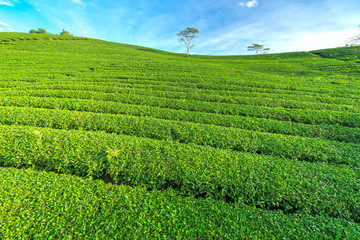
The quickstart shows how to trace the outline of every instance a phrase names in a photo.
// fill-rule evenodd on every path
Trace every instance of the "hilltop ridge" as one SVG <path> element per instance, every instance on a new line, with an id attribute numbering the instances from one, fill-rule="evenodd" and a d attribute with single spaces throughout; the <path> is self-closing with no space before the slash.
<path id="1" fill-rule="evenodd" d="M 342 47 L 330 49 L 325 49 L 310 51 L 295 52 L 277 53 L 266 54 L 252 55 L 227 55 L 219 56 L 213 55 L 209 56 L 205 55 L 193 55 L 193 56 L 205 58 L 207 57 L 214 58 L 236 58 L 255 59 L 257 58 L 262 60 L 267 59 L 273 59 L 277 57 L 283 58 L 296 57 L 312 57 L 311 53 L 315 54 L 321 57 L 331 58 L 343 60 L 354 60 L 359 58 L 359 54 L 358 47 L 355 46 L 351 47 Z M 117 44 L 142 51 L 156 53 L 171 54 L 184 56 L 184 54 L 173 53 L 161 50 L 140 46 L 120 43 L 110 42 L 103 40 L 96 39 L 85 37 L 80 37 L 69 35 L 48 34 L 26 33 L 4 32 L 0 32 L 0 42 L 3 44 L 13 44 L 17 41 L 46 40 L 54 41 L 59 40 L 70 40 L 95 41 Z"/>

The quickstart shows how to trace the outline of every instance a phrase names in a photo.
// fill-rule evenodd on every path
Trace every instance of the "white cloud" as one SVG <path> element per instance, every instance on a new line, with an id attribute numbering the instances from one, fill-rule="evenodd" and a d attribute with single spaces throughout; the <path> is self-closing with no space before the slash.
<path id="1" fill-rule="evenodd" d="M 207 40 L 203 41 L 197 45 L 197 48 L 201 54 L 219 54 L 223 55 L 230 54 L 239 54 L 244 52 L 244 48 L 246 50 L 246 44 L 252 43 L 247 43 L 249 39 L 257 39 L 257 36 L 261 35 L 264 31 L 264 25 L 257 23 L 253 23 L 248 25 L 240 26 L 233 26 L 230 28 L 225 29 L 218 32 L 213 33 L 212 36 L 208 36 Z M 208 50 L 211 49 L 211 51 Z"/>
<path id="2" fill-rule="evenodd" d="M 72 0 L 70 1 L 74 3 L 82 6 L 84 6 L 88 5 L 80 0 Z"/>
<path id="3" fill-rule="evenodd" d="M 318 33 L 301 32 L 291 36 L 289 35 L 278 36 L 280 37 L 276 41 L 269 41 L 269 44 L 274 47 L 275 51 L 285 52 L 296 51 L 308 51 L 327 48 L 334 48 L 345 45 L 347 39 L 348 39 L 356 34 L 356 30 L 343 30 L 341 31 L 317 32 Z"/>
<path id="4" fill-rule="evenodd" d="M 7 0 L 2 0 L 1 2 L 0 0 L 0 5 L 11 6 L 13 7 L 14 6 L 13 3 Z"/>
<path id="5" fill-rule="evenodd" d="M 9 24 L 5 23 L 0 21 L 0 26 L 3 26 L 1 27 L 0 27 L 0 31 L 6 31 L 4 30 L 10 31 L 14 31 L 10 26 Z"/>
<path id="6" fill-rule="evenodd" d="M 256 0 L 250 0 L 252 1 L 245 2 L 241 2 L 238 4 L 242 7 L 254 8 L 257 7 L 258 3 L 258 1 Z"/>
<path id="7" fill-rule="evenodd" d="M 77 5 L 76 8 L 82 10 L 84 10 L 87 6 L 88 4 L 84 2 L 81 0 L 70 0 L 71 2 Z"/>
<path id="8" fill-rule="evenodd" d="M 0 22 L 0 25 L 7 27 L 10 27 L 10 25 L 6 23 L 2 22 Z"/>

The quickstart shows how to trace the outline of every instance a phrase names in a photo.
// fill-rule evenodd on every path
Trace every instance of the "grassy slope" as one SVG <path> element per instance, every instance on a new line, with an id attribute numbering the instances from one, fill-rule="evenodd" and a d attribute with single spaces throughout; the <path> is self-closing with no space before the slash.
<path id="1" fill-rule="evenodd" d="M 213 237 L 234 238 L 355 238 L 360 236 L 360 183 L 359 178 L 360 100 L 359 68 L 357 64 L 357 49 L 348 48 L 255 56 L 193 56 L 186 58 L 181 54 L 175 54 L 146 48 L 91 39 L 48 35 L 13 33 L 0 33 L 0 40 L 0 125 L 0 183 L 0 216 L 0 233 L 4 238 L 60 236 L 114 238 L 209 238 Z M 116 183 L 116 186 L 88 179 Z"/>
<path id="2" fill-rule="evenodd" d="M 324 58 L 330 58 L 345 61 L 354 61 L 358 63 L 359 61 L 360 54 L 359 53 L 359 46 L 354 46 L 352 47 L 342 47 L 331 49 L 327 49 L 312 51 L 312 53 Z"/>

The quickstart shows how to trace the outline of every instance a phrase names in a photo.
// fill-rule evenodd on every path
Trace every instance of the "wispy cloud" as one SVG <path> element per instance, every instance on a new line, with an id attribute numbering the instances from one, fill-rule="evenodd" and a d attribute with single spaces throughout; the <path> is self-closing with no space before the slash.
<path id="1" fill-rule="evenodd" d="M 83 4 L 81 0 L 70 0 L 74 3 L 79 4 Z"/>
<path id="2" fill-rule="evenodd" d="M 87 6 L 87 4 L 80 0 L 72 0 L 70 1 L 78 5 L 83 7 Z"/>
<path id="3" fill-rule="evenodd" d="M 4 30 L 10 31 L 14 31 L 10 26 L 10 25 L 4 22 L 1 22 L 0 20 L 0 24 L 1 28 L 0 26 L 0 31 L 6 31 Z"/>
<path id="4" fill-rule="evenodd" d="M 1 0 L 0 3 L 0 5 L 11 6 L 13 7 L 14 6 L 12 2 L 7 0 Z"/>
<path id="5" fill-rule="evenodd" d="M 224 54 L 222 55 L 231 54 L 239 54 L 243 52 L 246 46 L 259 36 L 263 35 L 264 31 L 266 31 L 266 27 L 262 24 L 258 23 L 252 23 L 243 26 L 239 24 L 238 26 L 233 26 L 229 28 L 217 31 L 206 37 L 207 39 L 197 45 L 200 54 Z"/>
<path id="6" fill-rule="evenodd" d="M 238 4 L 242 7 L 254 8 L 258 6 L 258 1 L 256 0 L 250 0 L 252 1 L 245 2 L 241 2 Z"/>
<path id="7" fill-rule="evenodd" d="M 10 25 L 6 23 L 0 21 L 0 25 L 7 27 L 10 27 Z"/>
<path id="8" fill-rule="evenodd" d="M 356 28 L 351 30 L 332 31 L 324 32 L 312 32 L 314 33 L 306 32 L 301 32 L 291 36 L 290 35 L 286 36 L 286 35 L 281 36 L 275 41 L 269 41 L 269 44 L 277 50 L 280 50 L 281 52 L 300 51 L 307 51 L 319 49 L 340 47 L 345 45 L 347 39 L 348 39 L 356 34 Z M 290 41 L 293 44 L 289 44 Z"/>

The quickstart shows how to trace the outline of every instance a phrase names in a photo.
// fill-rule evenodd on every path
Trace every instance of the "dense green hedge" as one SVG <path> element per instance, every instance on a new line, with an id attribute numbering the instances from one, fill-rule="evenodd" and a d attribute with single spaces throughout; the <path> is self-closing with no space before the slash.
<path id="1" fill-rule="evenodd" d="M 334 124 L 351 127 L 360 127 L 360 114 L 356 113 L 324 110 L 287 109 L 285 108 L 274 108 L 259 106 L 222 103 L 214 103 L 191 100 L 169 99 L 150 96 L 132 95 L 125 95 L 109 93 L 105 93 L 86 91 L 54 90 L 29 90 L 27 91 L 20 91 L 8 92 L 6 93 L 12 96 L 24 96 L 51 97 L 89 99 L 118 102 L 143 105 L 182 110 L 232 115 L 248 116 L 288 121 L 311 124 Z"/>
<path id="2" fill-rule="evenodd" d="M 146 117 L 137 117 L 122 115 L 112 115 L 42 109 L 20 108 L 7 107 L 5 108 L 0 108 L 0 123 L 7 124 L 16 124 L 43 127 L 49 127 L 61 129 L 82 129 L 96 131 L 104 131 L 110 133 L 115 133 L 164 140 L 172 140 L 184 143 L 194 143 L 200 145 L 206 145 L 218 148 L 249 152 L 284 157 L 290 159 L 301 160 L 313 162 L 326 162 L 334 164 L 347 164 L 353 166 L 359 166 L 360 157 L 359 152 L 360 144 L 343 143 L 300 137 L 258 132 L 233 128 L 227 128 L 216 126 L 172 121 Z"/>
<path id="3" fill-rule="evenodd" d="M 327 58 L 336 59 L 344 61 L 354 61 L 358 62 L 360 57 L 359 46 L 352 46 L 350 47 L 344 47 L 332 49 L 327 49 L 312 51 L 312 53 L 317 55 L 323 58 Z"/>
<path id="4" fill-rule="evenodd" d="M 34 167 L 59 172 L 105 179 L 134 186 L 145 186 L 150 189 L 161 189 L 172 188 L 181 193 L 205 197 L 211 197 L 231 202 L 240 202 L 266 209 L 277 209 L 287 212 L 293 212 L 320 215 L 324 215 L 356 221 L 360 221 L 360 188 L 357 169 L 344 166 L 332 166 L 327 164 L 302 162 L 285 159 L 269 157 L 263 155 L 239 153 L 207 147 L 147 139 L 95 132 L 54 130 L 43 128 L 17 127 L 0 126 L 0 149 L 1 163 L 6 166 L 27 167 Z"/>
<path id="5" fill-rule="evenodd" d="M 243 86 L 239 86 L 235 89 L 223 89 L 227 84 L 217 84 L 222 89 L 211 89 L 205 85 L 213 86 L 213 82 L 205 81 L 200 84 L 198 79 L 188 83 L 187 79 L 182 79 L 178 81 L 157 78 L 149 79 L 149 77 L 138 77 L 134 78 L 128 77 L 119 77 L 116 73 L 110 72 L 101 72 L 100 79 L 88 74 L 86 70 L 82 70 L 80 79 L 70 79 L 62 73 L 53 74 L 45 78 L 51 78 L 45 81 L 37 76 L 32 76 L 34 84 L 24 84 L 18 85 L 18 89 L 63 89 L 69 90 L 74 89 L 88 91 L 95 91 L 128 93 L 128 91 L 139 94 L 148 92 L 152 90 L 158 95 L 162 94 L 169 95 L 165 92 L 171 92 L 175 94 L 171 97 L 180 97 L 186 94 L 186 97 L 194 98 L 198 100 L 209 100 L 213 101 L 217 99 L 222 102 L 235 103 L 237 98 L 244 99 L 244 97 L 249 98 L 254 98 L 277 99 L 281 105 L 283 101 L 289 101 L 291 105 L 294 102 L 307 102 L 311 106 L 318 107 L 317 103 L 323 103 L 328 108 L 325 104 L 336 105 L 350 105 L 348 106 L 341 106 L 345 109 L 351 111 L 352 106 L 359 106 L 359 99 L 353 94 L 339 94 L 338 91 L 332 91 L 328 94 L 320 93 L 316 93 L 309 91 L 299 91 L 288 89 L 274 89 L 262 87 Z M 53 78 L 61 79 L 61 83 L 57 82 L 53 82 Z M 249 85 L 249 82 L 244 83 Z"/>
<path id="6" fill-rule="evenodd" d="M 284 215 L 281 211 L 267 211 L 254 209 L 242 204 L 229 204 L 211 199 L 195 199 L 191 197 L 180 197 L 173 191 L 148 191 L 144 188 L 134 188 L 123 186 L 113 186 L 97 181 L 91 181 L 67 175 L 60 175 L 30 170 L 19 170 L 8 168 L 0 168 L 0 238 L 9 239 L 125 239 L 243 239 L 298 239 L 353 239 L 360 238 L 360 225 L 346 220 L 330 218 L 325 216 L 314 216 L 299 214 Z"/>
<path id="7" fill-rule="evenodd" d="M 226 127 L 231 127 L 257 131 L 282 134 L 326 139 L 347 142 L 360 143 L 360 128 L 352 128 L 335 125 L 315 125 L 298 123 L 261 118 L 247 117 L 189 111 L 169 109 L 147 106 L 102 101 L 75 99 L 61 98 L 21 97 L 0 97 L 0 105 L 5 106 L 13 106 L 58 109 L 62 109 L 100 113 L 121 114 L 140 116 L 148 116 L 161 119 L 174 120 L 216 125 Z M 14 113 L 20 111 L 26 111 L 21 109 L 17 110 L 13 109 Z M 16 119 L 8 121 L 12 124 Z M 4 119 L 9 113 L 4 114 Z M 28 109 L 27 111 L 36 111 Z M 63 119 L 59 121 L 67 121 Z"/>
<path id="8" fill-rule="evenodd" d="M 142 82 L 141 84 L 133 85 L 128 84 L 124 85 L 118 82 L 105 82 L 105 86 L 92 85 L 88 82 L 77 83 L 77 82 L 70 85 L 69 83 L 55 84 L 39 84 L 21 87 L 21 89 L 35 90 L 45 90 L 43 89 L 63 90 L 93 91 L 105 93 L 116 93 L 138 95 L 152 96 L 173 99 L 183 99 L 201 101 L 210 102 L 231 103 L 249 105 L 273 107 L 278 107 L 303 109 L 326 110 L 339 111 L 360 112 L 360 107 L 354 107 L 353 105 L 349 105 L 350 102 L 356 103 L 357 99 L 346 99 L 346 104 L 331 104 L 319 102 L 311 102 L 306 98 L 302 99 L 303 96 L 299 97 L 297 95 L 296 99 L 279 99 L 280 95 L 274 94 L 267 96 L 262 95 L 258 96 L 253 92 L 248 93 L 244 92 L 243 93 L 237 92 L 240 96 L 236 96 L 220 95 L 221 92 L 215 91 L 212 93 L 208 93 L 200 91 L 186 91 L 182 88 L 178 88 L 169 86 L 159 85 L 150 86 Z"/>

